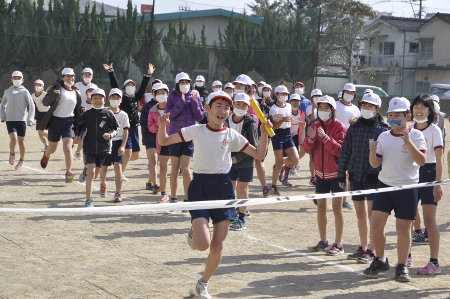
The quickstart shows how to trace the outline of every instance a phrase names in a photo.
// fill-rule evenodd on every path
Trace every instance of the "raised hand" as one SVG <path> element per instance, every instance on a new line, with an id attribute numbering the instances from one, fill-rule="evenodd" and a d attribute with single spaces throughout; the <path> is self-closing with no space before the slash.
<path id="1" fill-rule="evenodd" d="M 316 131 L 313 127 L 309 127 L 308 131 L 308 135 L 310 139 L 314 139 L 316 136 Z"/>
<path id="2" fill-rule="evenodd" d="M 163 114 L 158 120 L 158 125 L 159 127 L 164 126 L 164 127 L 168 125 L 169 125 L 170 121 L 169 117 L 170 115 L 170 111 L 169 113 Z"/>
<path id="3" fill-rule="evenodd" d="M 103 64 L 104 69 L 107 71 L 111 70 L 112 68 L 113 70 L 113 63 L 109 64 L 111 65 L 105 64 Z"/>
<path id="4" fill-rule="evenodd" d="M 149 62 L 148 69 L 147 73 L 150 75 L 152 75 L 154 73 L 155 69 L 154 65 L 150 63 Z"/>

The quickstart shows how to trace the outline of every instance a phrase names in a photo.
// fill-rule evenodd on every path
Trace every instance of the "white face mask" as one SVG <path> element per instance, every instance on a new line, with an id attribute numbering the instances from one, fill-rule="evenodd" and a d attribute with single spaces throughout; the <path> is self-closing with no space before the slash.
<path id="1" fill-rule="evenodd" d="M 283 103 L 287 101 L 288 100 L 288 96 L 284 95 L 282 95 L 278 97 L 278 101 L 282 102 Z"/>
<path id="2" fill-rule="evenodd" d="M 42 92 L 43 91 L 43 87 L 41 86 L 35 86 L 35 88 L 34 88 L 36 92 Z"/>
<path id="3" fill-rule="evenodd" d="M 318 111 L 318 117 L 324 122 L 328 121 L 330 118 L 330 112 L 324 111 Z"/>
<path id="4" fill-rule="evenodd" d="M 126 91 L 127 95 L 132 96 L 135 94 L 136 87 L 134 86 L 127 86 L 125 89 L 125 93 Z"/>
<path id="5" fill-rule="evenodd" d="M 257 89 L 258 93 L 261 94 L 262 92 L 263 87 L 261 86 L 260 85 Z"/>
<path id="6" fill-rule="evenodd" d="M 226 93 L 231 97 L 229 98 L 233 98 L 233 94 L 234 95 L 232 91 L 231 93 Z"/>
<path id="7" fill-rule="evenodd" d="M 345 101 L 350 102 L 354 99 L 354 96 L 350 94 L 346 93 L 344 95 L 343 93 L 343 98 Z"/>
<path id="8" fill-rule="evenodd" d="M 72 88 L 72 87 L 74 84 L 73 83 L 69 83 L 65 81 L 64 82 L 64 83 L 67 87 Z"/>
<path id="9" fill-rule="evenodd" d="M 266 98 L 270 98 L 270 91 L 264 91 L 263 94 L 264 97 Z"/>
<path id="10" fill-rule="evenodd" d="M 20 87 L 22 84 L 22 80 L 13 80 L 13 83 L 14 87 Z"/>
<path id="11" fill-rule="evenodd" d="M 93 78 L 85 77 L 87 78 L 83 78 L 84 83 L 88 84 L 91 83 L 92 79 Z"/>
<path id="12" fill-rule="evenodd" d="M 198 81 L 195 83 L 197 87 L 203 87 L 204 86 L 204 82 Z"/>
<path id="13" fill-rule="evenodd" d="M 298 95 L 302 96 L 304 92 L 303 88 L 296 88 L 295 91 Z"/>
<path id="14" fill-rule="evenodd" d="M 166 101 L 167 97 L 165 94 L 158 94 L 160 95 L 156 95 L 156 99 L 158 103 L 162 103 Z"/>
<path id="15" fill-rule="evenodd" d="M 235 89 L 235 94 L 244 93 L 245 93 L 245 89 Z"/>
<path id="16" fill-rule="evenodd" d="M 374 117 L 375 115 L 375 111 L 365 109 L 361 109 L 361 116 L 365 119 L 370 119 Z"/>
<path id="17" fill-rule="evenodd" d="M 118 100 L 110 100 L 110 106 L 114 108 L 116 108 L 120 106 L 120 102 L 122 101 Z"/>
<path id="18" fill-rule="evenodd" d="M 419 120 L 414 117 L 413 119 L 414 121 L 415 122 L 419 124 L 422 124 L 427 122 L 428 120 L 428 118 L 425 118 L 421 120 Z"/>
<path id="19" fill-rule="evenodd" d="M 213 92 L 217 92 L 221 91 L 221 88 L 213 88 Z"/>
<path id="20" fill-rule="evenodd" d="M 179 85 L 180 91 L 185 94 L 189 92 L 190 88 L 190 85 L 188 84 L 182 84 L 184 85 Z"/>
<path id="21" fill-rule="evenodd" d="M 238 108 L 234 108 L 234 110 L 233 111 L 236 116 L 240 117 L 244 116 L 247 112 L 247 110 L 239 109 Z"/>

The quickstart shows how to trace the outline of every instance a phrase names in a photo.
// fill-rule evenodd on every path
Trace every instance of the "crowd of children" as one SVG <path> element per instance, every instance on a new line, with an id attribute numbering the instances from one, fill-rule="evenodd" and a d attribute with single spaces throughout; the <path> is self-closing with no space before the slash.
<path id="1" fill-rule="evenodd" d="M 93 180 L 100 174 L 100 196 L 107 197 L 106 179 L 108 167 L 114 165 L 115 183 L 114 202 L 122 202 L 122 182 L 128 179 L 123 175 L 129 162 L 138 159 L 140 148 L 138 126 L 141 126 L 142 142 L 147 152 L 149 176 L 145 189 L 160 195 L 158 203 L 178 202 L 177 185 L 180 171 L 182 175 L 185 202 L 236 198 L 249 199 L 249 185 L 253 178 L 255 167 L 264 197 L 281 194 L 277 182 L 288 188 L 294 187 L 289 177 L 299 170 L 299 159 L 309 154 L 310 184 L 315 186 L 316 193 L 332 193 L 347 190 L 361 190 L 426 182 L 442 179 L 445 134 L 437 96 L 418 96 L 411 103 L 405 98 L 390 99 L 386 124 L 380 113 L 382 99 L 369 89 L 356 104 L 356 89 L 352 83 L 345 84 L 337 100 L 316 89 L 312 90 L 310 101 L 305 96 L 305 84 L 297 81 L 290 91 L 284 81 L 274 88 L 263 81 L 256 83 L 244 73 L 225 85 L 215 80 L 208 91 L 204 76 L 197 76 L 193 85 L 189 74 L 182 72 L 177 74 L 172 90 L 158 78 L 151 82 L 151 93 L 144 94 L 155 68 L 150 63 L 138 89 L 131 78 L 119 86 L 112 64 L 103 67 L 108 72 L 111 88 L 107 98 L 105 91 L 93 83 L 93 71 L 89 68 L 82 69 L 82 82 L 75 83 L 74 69 L 64 67 L 59 81 L 45 90 L 43 80 L 34 81 L 34 93 L 30 94 L 22 85 L 24 81 L 22 73 L 16 70 L 11 77 L 12 86 L 3 93 L 0 120 L 5 121 L 10 139 L 9 163 L 19 171 L 24 164 L 26 126 L 32 126 L 35 119 L 39 137 L 44 146 L 41 167 L 45 168 L 62 138 L 66 169 L 65 180 L 69 184 L 74 176 L 72 172 L 72 147 L 78 144 L 74 156 L 83 159 L 84 168 L 79 180 L 86 183 L 86 207 L 94 207 Z M 433 275 L 441 272 L 438 261 L 439 231 L 436 220 L 437 203 L 442 197 L 442 187 L 434 187 L 352 196 L 357 218 L 360 246 L 347 258 L 371 265 L 364 271 L 364 275 L 374 278 L 391 267 L 384 253 L 385 242 L 384 225 L 393 209 L 396 217 L 398 260 L 395 271 L 395 280 L 403 282 L 411 280 L 408 269 L 412 262 L 411 243 L 426 242 L 430 247 L 430 262 L 418 271 L 418 275 Z M 249 211 L 243 206 L 237 210 L 233 208 L 190 211 L 192 226 L 188 236 L 189 245 L 194 249 L 210 251 L 203 275 L 196 285 L 196 293 L 208 299 L 207 282 L 221 261 L 224 241 L 229 230 L 245 230 Z M 327 238 L 327 199 L 317 199 L 317 222 L 320 240 L 312 249 L 331 255 L 343 255 L 344 207 L 351 206 L 341 197 L 331 199 L 334 217 L 335 239 L 330 247 Z M 271 141 L 275 159 L 271 184 L 267 184 L 264 162 Z M 263 123 L 257 116 L 252 100 L 269 120 Z M 420 227 L 419 199 L 422 204 L 425 232 Z M 169 159 L 171 163 L 170 191 L 166 189 Z M 208 223 L 211 217 L 213 225 L 213 235 L 211 239 Z M 273 128 L 276 134 L 270 138 L 265 128 Z M 18 143 L 20 156 L 16 163 L 15 149 Z"/>

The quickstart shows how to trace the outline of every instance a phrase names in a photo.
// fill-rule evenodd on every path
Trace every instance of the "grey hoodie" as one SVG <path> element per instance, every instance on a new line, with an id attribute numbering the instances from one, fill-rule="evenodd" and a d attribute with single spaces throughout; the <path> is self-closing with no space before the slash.
<path id="1" fill-rule="evenodd" d="M 4 91 L 1 107 L 0 114 L 1 121 L 26 121 L 28 126 L 32 126 L 34 118 L 35 110 L 35 106 L 31 96 L 29 92 L 25 87 L 21 86 L 18 88 L 11 87 Z M 25 112 L 28 108 L 28 117 L 26 120 Z"/>

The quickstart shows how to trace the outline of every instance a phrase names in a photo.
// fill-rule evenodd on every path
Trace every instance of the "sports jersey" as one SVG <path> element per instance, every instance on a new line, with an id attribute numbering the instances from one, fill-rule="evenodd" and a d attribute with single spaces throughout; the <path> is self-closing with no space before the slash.
<path id="1" fill-rule="evenodd" d="M 35 93 L 34 92 L 31 96 L 35 104 L 38 111 L 39 112 L 46 112 L 48 111 L 50 107 L 46 106 L 43 105 L 42 101 L 46 94 L 47 94 L 44 90 L 40 95 L 39 97 L 35 95 L 37 94 Z"/>
<path id="2" fill-rule="evenodd" d="M 229 119 L 229 124 L 230 128 L 234 129 L 235 130 L 240 134 L 242 134 L 242 129 L 243 125 L 244 117 L 238 122 L 235 122 L 234 117 L 233 119 L 234 114 L 233 114 L 229 116 L 228 121 Z"/>
<path id="3" fill-rule="evenodd" d="M 283 105 L 282 106 L 278 106 L 278 102 L 275 102 L 274 106 L 273 104 L 269 111 L 269 116 L 273 116 L 279 114 L 280 114 L 286 117 L 288 116 L 291 117 L 292 113 L 292 109 L 290 104 L 288 103 L 283 103 Z M 284 129 L 292 127 L 290 122 L 284 122 L 280 125 L 279 129 Z"/>
<path id="4" fill-rule="evenodd" d="M 337 119 L 343 123 L 346 127 L 347 129 L 350 125 L 349 121 L 352 117 L 359 118 L 360 116 L 360 111 L 358 107 L 350 103 L 351 104 L 345 104 L 341 102 L 336 102 L 336 119 Z"/>
<path id="5" fill-rule="evenodd" d="M 124 111 L 120 110 L 118 111 L 120 112 L 114 113 L 114 116 L 118 124 L 117 135 L 112 138 L 112 141 L 122 140 L 123 138 L 123 131 L 129 129 L 130 127 L 129 119 L 127 114 Z"/>
<path id="6" fill-rule="evenodd" d="M 425 138 L 425 140 L 427 144 L 427 156 L 426 163 L 436 163 L 436 160 L 435 149 L 440 148 L 444 149 L 443 142 L 442 133 L 440 129 L 437 125 L 433 124 L 430 125 L 423 129 L 417 129 L 415 124 L 409 126 L 422 132 Z"/>
<path id="7" fill-rule="evenodd" d="M 205 174 L 228 174 L 232 165 L 231 152 L 242 152 L 249 144 L 246 138 L 234 130 L 231 129 L 224 126 L 222 129 L 217 130 L 203 124 L 198 124 L 183 128 L 178 132 L 183 142 L 193 141 L 195 149 L 193 160 L 193 169 L 194 173 Z"/>
<path id="8" fill-rule="evenodd" d="M 382 156 L 382 168 L 378 177 L 381 182 L 390 186 L 395 186 L 418 183 L 419 177 L 419 165 L 415 163 L 408 149 L 400 135 L 395 134 L 392 130 L 380 134 L 378 138 L 378 144 L 376 152 L 377 156 Z M 421 152 L 426 152 L 427 146 L 424 136 L 419 130 L 409 128 L 411 141 Z"/>

